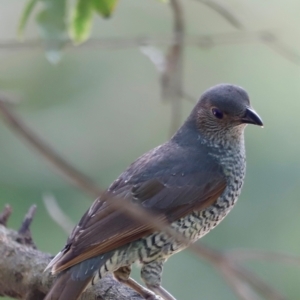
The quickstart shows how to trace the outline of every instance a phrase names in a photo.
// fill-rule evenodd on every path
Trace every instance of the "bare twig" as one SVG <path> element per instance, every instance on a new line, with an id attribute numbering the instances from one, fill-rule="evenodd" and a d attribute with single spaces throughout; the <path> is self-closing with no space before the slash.
<path id="1" fill-rule="evenodd" d="M 87 50 L 85 49 L 94 50 L 102 49 L 122 50 L 127 48 L 131 48 L 147 46 L 168 46 L 174 44 L 176 41 L 177 36 L 163 35 L 155 35 L 157 36 L 141 37 L 121 37 L 91 38 L 84 43 L 77 46 L 74 46 L 70 40 L 66 40 L 65 44 L 65 48 L 74 51 Z M 262 42 L 262 36 L 269 34 L 275 36 L 276 32 L 272 29 L 264 29 L 266 30 L 252 31 L 227 32 L 215 34 L 187 35 L 185 36 L 184 43 L 186 45 L 198 47 L 200 46 L 205 48 L 209 47 L 222 46 L 228 44 L 233 44 L 257 42 Z M 20 42 L 16 40 L 4 40 L 0 41 L 0 50 L 16 51 L 37 50 L 43 50 L 43 42 L 38 39 L 29 39 L 23 42 Z"/>
<path id="2" fill-rule="evenodd" d="M 267 30 L 255 31 L 245 31 L 208 35 L 186 36 L 184 40 L 185 45 L 204 48 L 209 48 L 228 45 L 250 43 L 265 43 L 270 49 L 289 61 L 298 65 L 299 63 L 299 54 L 282 42 L 279 38 L 275 36 L 274 30 L 266 29 Z M 152 37 L 134 37 L 104 38 L 98 39 L 96 38 L 90 39 L 86 42 L 78 46 L 74 47 L 70 40 L 65 40 L 65 49 L 75 50 L 94 49 L 104 49 L 121 50 L 123 49 L 148 45 L 154 45 L 167 46 L 174 43 L 177 37 L 163 36 L 154 36 Z M 43 46 L 43 42 L 38 39 L 31 39 L 21 42 L 14 40 L 0 41 L 0 50 L 19 51 L 33 50 L 34 49 L 41 50 Z M 275 39 L 272 43 L 265 41 L 265 37 L 269 35 L 275 37 Z"/>
<path id="3" fill-rule="evenodd" d="M 270 261 L 278 263 L 292 264 L 291 265 L 300 267 L 300 257 L 295 256 L 284 253 L 278 253 L 266 251 L 251 249 L 252 250 L 244 249 L 242 249 L 237 250 L 232 250 L 226 254 L 230 259 L 237 261 L 245 261 L 249 260 L 264 261 Z"/>
<path id="4" fill-rule="evenodd" d="M 240 21 L 238 19 L 225 5 L 224 1 L 216 2 L 218 1 L 212 0 L 197 0 L 197 1 L 202 3 L 210 8 L 216 12 L 220 15 L 234 27 L 238 29 L 244 29 L 244 27 Z"/>
<path id="5" fill-rule="evenodd" d="M 297 64 L 295 65 L 300 65 L 300 55 L 290 48 L 277 38 L 274 34 L 267 32 L 261 34 L 261 39 L 264 43 L 266 45 L 271 49 L 292 63 Z"/>
<path id="6" fill-rule="evenodd" d="M 177 36 L 163 35 L 154 35 L 156 36 L 140 37 L 111 37 L 91 38 L 84 43 L 76 46 L 69 40 L 65 40 L 65 49 L 77 51 L 88 49 L 93 50 L 104 49 L 122 50 L 128 48 L 148 46 L 168 46 L 176 43 Z M 278 40 L 278 37 L 276 36 L 277 30 L 271 29 L 262 29 L 264 30 L 253 31 L 249 30 L 245 31 L 227 32 L 215 34 L 185 35 L 184 44 L 195 47 L 205 47 L 203 48 L 221 46 L 228 44 L 234 44 L 258 42 L 265 42 L 271 36 L 273 40 Z M 35 50 L 43 50 L 43 42 L 39 39 L 28 39 L 25 41 L 21 42 L 17 40 L 0 40 L 0 50 L 18 51 Z"/>
<path id="7" fill-rule="evenodd" d="M 225 267 L 219 269 L 223 275 L 224 279 L 238 297 L 239 299 L 244 300 L 260 300 L 260 299 L 249 284 L 238 277 L 236 275 L 230 268 Z"/>
<path id="8" fill-rule="evenodd" d="M 299 65 L 300 63 L 300 55 L 293 50 L 285 44 L 272 33 L 272 31 L 266 30 L 257 37 L 263 42 L 271 49 L 284 58 L 293 63 Z M 231 24 L 231 25 L 240 30 L 245 29 L 244 25 L 243 25 L 231 11 L 225 7 L 223 2 L 218 2 L 214 0 L 196 0 L 202 3 L 214 10 L 218 13 Z M 211 39 L 211 37 L 207 37 L 207 39 L 202 39 L 199 43 L 200 47 L 201 46 L 211 47 L 219 43 L 215 40 Z M 228 38 L 227 42 L 234 42 L 229 40 Z"/>
<path id="9" fill-rule="evenodd" d="M 7 125 L 17 133 L 36 150 L 53 166 L 65 177 L 65 179 L 75 186 L 80 188 L 92 196 L 97 197 L 102 191 L 87 177 L 81 173 L 71 165 L 68 163 L 60 156 L 24 123 L 19 116 L 15 113 L 0 99 L 0 111 Z"/>
<path id="10" fill-rule="evenodd" d="M 194 105 L 196 104 L 197 100 L 197 98 L 192 96 L 186 92 L 184 91 L 183 90 L 181 94 L 182 98 L 183 98 L 187 101 Z"/>
<path id="11" fill-rule="evenodd" d="M 43 201 L 50 216 L 66 233 L 68 235 L 70 234 L 75 225 L 66 214 L 62 211 L 53 195 L 49 194 L 45 194 L 44 196 L 43 194 Z"/>
<path id="12" fill-rule="evenodd" d="M 65 49 L 69 49 L 73 51 L 100 49 L 122 50 L 127 48 L 140 47 L 151 45 L 160 46 L 168 46 L 176 41 L 176 36 L 163 35 L 158 36 L 146 37 L 119 37 L 113 38 L 109 37 L 105 38 L 92 38 L 84 43 L 77 46 L 74 46 L 70 40 L 65 40 Z M 234 33 L 230 32 L 219 34 L 206 35 L 186 36 L 185 39 L 185 44 L 191 46 L 198 46 L 202 45 L 206 48 L 206 41 L 209 40 L 213 47 L 224 44 L 237 43 L 247 41 L 249 42 L 258 41 L 260 35 L 268 30 L 256 31 L 252 32 L 248 31 L 243 33 L 238 31 Z M 0 41 L 0 50 L 4 51 L 6 50 L 10 51 L 43 50 L 43 42 L 38 39 L 29 39 L 23 42 L 15 40 L 4 40 Z M 272 35 L 274 31 L 269 31 Z M 232 37 L 234 34 L 234 40 Z M 222 40 L 220 41 L 221 36 Z"/>
<path id="13" fill-rule="evenodd" d="M 36 249 L 36 246 L 34 242 L 33 241 L 32 235 L 30 230 L 30 226 L 32 222 L 33 218 L 35 214 L 36 209 L 36 205 L 32 205 L 29 209 L 23 221 L 19 230 L 18 231 L 18 237 L 17 241 L 22 244 L 25 245 L 29 246 L 35 249 Z"/>
<path id="14" fill-rule="evenodd" d="M 30 226 L 31 224 L 36 211 L 36 205 L 32 205 L 29 209 L 26 215 L 18 232 L 20 235 L 24 235 L 28 233 L 29 230 L 30 232 Z"/>
<path id="15" fill-rule="evenodd" d="M 20 104 L 21 101 L 20 96 L 21 95 L 17 95 L 19 94 L 11 91 L 7 92 L 8 91 L 2 92 L 0 90 L 0 98 L 3 103 L 6 103 L 12 105 Z"/>
<path id="16" fill-rule="evenodd" d="M 8 220 L 12 212 L 12 210 L 11 206 L 7 205 L 6 205 L 0 215 L 0 225 L 6 226 Z"/>
<path id="17" fill-rule="evenodd" d="M 181 92 L 183 89 L 183 61 L 184 39 L 184 18 L 180 0 L 171 0 L 170 5 L 173 17 L 173 44 L 169 48 L 167 54 L 165 58 L 165 69 L 161 76 L 161 82 L 162 98 L 170 101 L 171 109 L 171 114 L 170 135 L 173 135 L 178 128 L 180 124 L 181 120 L 182 101 L 181 100 Z"/>
<path id="18" fill-rule="evenodd" d="M 236 277 L 241 279 L 245 282 L 249 284 L 252 288 L 266 299 L 271 300 L 286 300 L 288 299 L 284 296 L 278 291 L 265 282 L 260 278 L 250 271 L 240 266 L 239 266 L 235 263 L 236 264 L 232 264 L 232 269 L 234 270 Z"/>

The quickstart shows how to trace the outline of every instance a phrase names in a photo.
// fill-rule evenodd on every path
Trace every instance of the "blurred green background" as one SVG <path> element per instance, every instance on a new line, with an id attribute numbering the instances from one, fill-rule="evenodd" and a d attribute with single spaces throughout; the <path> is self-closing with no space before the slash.
<path id="1" fill-rule="evenodd" d="M 154 66 L 138 47 L 115 49 L 104 49 L 93 47 L 66 50 L 60 63 L 52 66 L 46 59 L 44 49 L 8 50 L 1 48 L 1 41 L 15 39 L 17 24 L 25 2 L 15 0 L 0 0 L 0 92 L 22 101 L 14 108 L 31 127 L 71 163 L 95 180 L 102 188 L 106 187 L 138 156 L 166 140 L 169 134 L 170 116 L 170 105 L 161 101 L 159 76 Z M 238 249 L 258 249 L 282 252 L 296 255 L 300 254 L 299 230 L 300 226 L 300 164 L 299 159 L 300 147 L 299 120 L 300 102 L 300 66 L 287 58 L 283 50 L 279 53 L 265 43 L 254 40 L 242 43 L 230 43 L 206 49 L 186 46 L 184 57 L 184 89 L 196 99 L 207 88 L 222 81 L 242 85 L 249 93 L 254 107 L 264 120 L 265 129 L 252 126 L 246 129 L 247 175 L 243 191 L 237 205 L 223 223 L 202 239 L 203 243 L 220 250 Z M 76 223 L 93 199 L 64 181 L 41 157 L 14 134 L 1 122 L 0 127 L 0 209 L 7 203 L 13 207 L 14 212 L 8 225 L 16 230 L 30 205 L 37 204 L 38 208 L 32 227 L 35 242 L 40 250 L 54 254 L 62 248 L 67 237 L 61 229 L 48 215 L 42 201 L 42 194 L 50 192 L 55 196 L 62 208 Z M 187 300 L 212 299 L 232 300 L 237 298 L 224 281 L 212 267 L 188 251 L 184 251 L 170 259 L 164 269 L 163 284 L 176 298 Z M 298 38 L 300 31 L 300 2 L 295 0 L 259 1 L 247 1 L 227 0 L 226 5 L 243 23 L 247 29 L 243 31 L 246 37 L 259 30 L 274 29 L 281 44 L 300 54 L 300 43 Z M 120 2 L 113 17 L 107 20 L 96 17 L 92 37 L 122 37 L 147 36 L 152 37 L 171 34 L 171 14 L 168 6 L 155 0 L 147 1 L 126 0 Z M 300 267 L 260 261 L 245 264 L 292 300 L 300 299 Z M 238 32 L 215 12 L 198 1 L 184 1 L 187 35 L 211 34 L 233 32 Z M 26 30 L 26 38 L 37 37 L 37 26 L 32 20 Z M 183 117 L 187 116 L 194 104 L 183 100 Z M 139 279 L 139 270 L 135 269 L 134 277 Z"/>

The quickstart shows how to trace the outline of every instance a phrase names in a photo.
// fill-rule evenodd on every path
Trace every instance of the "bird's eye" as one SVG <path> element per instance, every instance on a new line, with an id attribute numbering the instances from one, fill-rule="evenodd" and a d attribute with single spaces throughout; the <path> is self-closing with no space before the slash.
<path id="1" fill-rule="evenodd" d="M 217 108 L 212 108 L 212 112 L 215 117 L 219 119 L 222 119 L 223 117 L 223 112 Z"/>

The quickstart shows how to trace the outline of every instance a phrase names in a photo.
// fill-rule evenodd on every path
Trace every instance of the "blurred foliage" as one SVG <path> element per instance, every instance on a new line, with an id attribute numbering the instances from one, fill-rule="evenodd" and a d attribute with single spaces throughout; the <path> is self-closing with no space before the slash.
<path id="1" fill-rule="evenodd" d="M 74 42 L 78 44 L 86 40 L 90 36 L 92 24 L 92 18 L 95 11 L 100 15 L 106 18 L 110 17 L 118 1 L 119 0 L 78 0 L 76 6 L 73 11 L 70 26 L 70 35 Z"/>
<path id="2" fill-rule="evenodd" d="M 201 34 L 222 36 L 224 43 L 218 46 L 199 48 L 187 44 L 184 59 L 184 88 L 196 100 L 200 93 L 210 86 L 222 82 L 231 82 L 242 86 L 249 92 L 253 106 L 264 120 L 265 128 L 246 128 L 247 168 L 246 182 L 239 202 L 227 218 L 201 241 L 217 249 L 252 248 L 300 255 L 299 222 L 300 163 L 299 158 L 300 148 L 299 131 L 300 87 L 299 83 L 300 67 L 257 38 L 244 42 L 250 33 L 277 27 L 279 40 L 296 52 L 300 52 L 299 31 L 300 2 L 295 0 L 253 1 L 242 1 L 228 0 L 223 3 L 240 19 L 248 30 L 238 32 L 216 12 L 196 1 L 184 1 L 187 36 L 197 36 Z M 170 118 L 170 107 L 160 100 L 159 76 L 152 63 L 135 47 L 120 45 L 114 49 L 92 47 L 67 49 L 64 58 L 55 67 L 45 60 L 43 49 L 12 50 L 8 51 L 1 48 L 1 41 L 14 39 L 24 5 L 20 0 L 0 0 L 0 92 L 22 101 L 14 108 L 28 124 L 71 163 L 93 178 L 102 187 L 106 187 L 135 159 L 144 152 L 165 141 L 168 137 Z M 54 254 L 62 248 L 66 240 L 66 234 L 49 218 L 42 201 L 43 192 L 52 192 L 64 210 L 76 223 L 93 200 L 80 191 L 70 186 L 29 147 L 2 123 L 0 129 L 0 208 L 7 203 L 12 205 L 14 212 L 9 222 L 10 227 L 17 228 L 30 205 L 35 203 L 39 206 L 32 227 L 33 235 L 40 250 Z M 236 299 L 232 291 L 218 274 L 205 261 L 201 261 L 187 250 L 170 258 L 164 270 L 163 285 L 179 299 L 198 300 L 231 300 Z M 171 18 L 168 6 L 155 1 L 128 0 L 119 2 L 117 15 L 108 22 L 102 18 L 95 19 L 91 37 L 101 40 L 110 37 L 131 38 L 141 36 L 157 37 L 170 35 Z M 250 262 L 246 265 L 285 294 L 289 300 L 298 300 L 300 293 L 299 280 L 300 272 L 299 267 L 267 262 Z M 30 11 L 30 6 L 22 21 L 27 24 L 27 38 L 37 38 L 39 33 L 35 22 L 28 18 Z M 233 42 L 225 37 L 227 32 L 241 35 L 241 43 Z M 194 104 L 183 100 L 183 116 L 187 116 Z M 38 15 L 47 8 L 44 2 L 38 1 L 38 5 L 34 9 Z M 139 279 L 139 269 L 134 269 L 134 278 Z M 62 26 L 64 18 L 58 17 L 58 25 Z"/>
<path id="3" fill-rule="evenodd" d="M 118 2 L 118 0 L 94 0 L 92 1 L 95 9 L 98 13 L 104 17 L 110 17 L 116 6 Z"/>
<path id="4" fill-rule="evenodd" d="M 70 31 L 71 32 L 71 36 L 75 42 L 79 43 L 87 39 L 90 34 L 91 28 L 92 18 L 94 6 L 93 8 L 93 2 L 89 0 L 79 0 L 73 12 L 73 13 Z"/>
<path id="5" fill-rule="evenodd" d="M 42 38 L 46 40 L 46 47 L 48 51 L 56 51 L 60 50 L 64 43 L 66 38 L 67 30 L 66 21 L 70 18 L 67 16 L 71 15 L 71 20 L 68 24 L 70 36 L 74 42 L 81 43 L 89 37 L 91 32 L 93 13 L 97 13 L 105 18 L 110 17 L 118 2 L 118 0 L 77 0 L 74 7 L 65 0 L 28 0 L 25 6 L 19 22 L 18 31 L 19 35 L 22 36 L 27 23 L 31 14 L 38 3 L 41 3 L 41 9 L 37 14 L 36 19 L 39 26 Z M 70 15 L 69 10 L 73 12 Z M 54 60 L 50 58 L 50 62 Z"/>
<path id="6" fill-rule="evenodd" d="M 20 36 L 23 34 L 24 29 L 32 11 L 34 8 L 38 0 L 29 0 L 26 4 L 24 10 L 20 19 L 18 28 L 18 32 Z"/>

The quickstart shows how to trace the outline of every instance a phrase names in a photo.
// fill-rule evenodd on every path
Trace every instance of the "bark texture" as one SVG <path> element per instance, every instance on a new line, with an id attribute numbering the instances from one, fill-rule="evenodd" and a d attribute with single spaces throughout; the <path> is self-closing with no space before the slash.
<path id="1" fill-rule="evenodd" d="M 50 254 L 41 252 L 35 248 L 31 239 L 26 238 L 19 232 L 9 229 L 4 226 L 0 225 L 0 296 L 9 296 L 16 299 L 33 300 L 42 300 L 50 288 L 54 278 L 49 272 L 43 272 L 52 257 Z M 142 298 L 131 289 L 118 283 L 112 276 L 107 276 L 96 285 L 85 292 L 80 298 L 80 300 L 93 300 L 97 299 L 102 300 L 142 300 Z"/>

